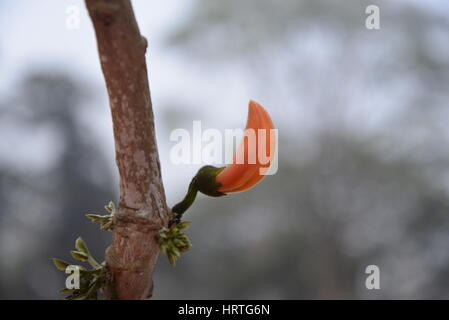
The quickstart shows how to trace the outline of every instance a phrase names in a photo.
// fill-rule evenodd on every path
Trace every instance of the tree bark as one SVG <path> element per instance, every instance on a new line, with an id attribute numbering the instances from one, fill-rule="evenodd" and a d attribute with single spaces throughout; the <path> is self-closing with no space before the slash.
<path id="1" fill-rule="evenodd" d="M 152 276 L 159 251 L 157 236 L 160 228 L 167 225 L 170 218 L 170 212 L 167 206 L 162 180 L 154 127 L 153 114 L 145 58 L 147 42 L 141 35 L 129 0 L 86 0 L 86 5 L 95 30 L 100 60 L 107 88 L 112 116 L 116 155 L 116 160 L 120 177 L 120 201 L 114 220 L 113 240 L 106 253 L 106 262 L 112 276 L 109 293 L 110 299 L 145 299 L 152 295 Z"/>

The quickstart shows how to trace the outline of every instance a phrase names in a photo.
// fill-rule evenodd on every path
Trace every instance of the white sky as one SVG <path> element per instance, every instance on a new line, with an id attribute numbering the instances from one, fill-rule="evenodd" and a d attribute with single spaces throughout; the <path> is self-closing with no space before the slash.
<path id="1" fill-rule="evenodd" d="M 93 88 L 98 88 L 101 99 L 99 108 L 94 108 L 94 113 L 84 116 L 85 120 L 105 143 L 101 145 L 110 160 L 110 165 L 115 167 L 110 115 L 97 52 L 94 32 L 83 0 L 12 0 L 0 2 L 0 95 L 3 99 L 14 93 L 15 87 L 23 76 L 31 70 L 59 69 L 85 81 Z M 226 118 L 228 122 L 245 124 L 246 105 L 249 95 L 239 81 L 237 73 L 215 70 L 210 79 L 205 80 L 203 74 L 194 68 L 187 67 L 184 59 L 179 59 L 179 55 L 163 47 L 164 38 L 188 12 L 192 1 L 180 0 L 132 0 L 141 33 L 148 38 L 149 45 L 147 55 L 151 92 L 156 115 L 158 106 L 163 105 L 162 101 L 178 101 L 186 98 L 185 106 L 203 110 L 203 106 L 213 102 L 219 120 L 210 125 L 226 128 Z M 169 148 L 172 144 L 167 137 L 168 131 L 158 130 L 158 141 L 161 157 L 164 182 L 171 190 L 175 189 L 182 193 L 199 166 L 176 166 L 169 163 Z M 47 134 L 33 135 L 33 149 L 15 147 L 10 161 L 19 162 L 22 168 L 49 166 L 54 158 L 50 156 L 58 142 L 48 143 L 51 138 L 51 130 Z M 72 30 L 66 27 L 66 21 L 69 16 L 67 9 L 71 6 L 77 6 L 80 10 L 80 28 Z M 237 109 L 241 119 L 228 116 L 231 108 Z M 11 140 L 5 144 L 21 145 Z M 15 141 L 25 138 L 17 136 Z M 203 118 L 211 118 L 206 113 Z M 161 129 L 161 123 L 155 123 Z M 160 132 L 166 132 L 163 137 Z"/>
<path id="2" fill-rule="evenodd" d="M 100 68 L 93 29 L 83 0 L 2 0 L 0 6 L 0 97 L 6 97 L 12 93 L 15 86 L 25 73 L 35 69 L 60 69 L 84 80 L 93 88 L 98 88 L 100 99 L 98 108 L 94 108 L 95 113 L 85 116 L 85 120 L 96 132 L 104 143 L 103 147 L 110 160 L 110 165 L 114 166 L 114 153 L 110 118 L 102 74 Z M 245 123 L 247 99 L 252 98 L 258 101 L 259 97 L 252 95 L 244 80 L 238 72 L 228 66 L 209 71 L 206 78 L 204 72 L 187 65 L 188 59 L 182 59 L 181 54 L 163 46 L 163 39 L 177 23 L 185 17 L 192 3 L 192 0 L 133 0 L 133 5 L 142 34 L 147 37 L 149 44 L 147 56 L 151 91 L 156 117 L 161 113 L 159 107 L 165 102 L 176 101 L 187 108 L 194 108 L 209 125 L 221 130 Z M 182 193 L 198 166 L 188 167 L 171 165 L 169 159 L 169 148 L 173 143 L 169 142 L 168 131 L 161 127 L 161 122 L 156 121 L 158 137 L 164 181 L 168 190 L 179 189 Z M 66 28 L 67 8 L 73 5 L 80 8 L 80 28 L 75 30 Z M 14 160 L 32 161 L 35 166 L 39 160 L 23 156 L 31 151 L 17 148 Z M 448 0 L 425 1 L 427 8 L 443 8 L 448 6 Z M 41 143 L 36 142 L 34 148 L 43 150 L 47 144 L 41 136 Z M 44 156 L 51 151 L 39 153 Z M 212 112 L 216 119 L 211 119 Z M 41 159 L 43 163 L 49 159 Z"/>

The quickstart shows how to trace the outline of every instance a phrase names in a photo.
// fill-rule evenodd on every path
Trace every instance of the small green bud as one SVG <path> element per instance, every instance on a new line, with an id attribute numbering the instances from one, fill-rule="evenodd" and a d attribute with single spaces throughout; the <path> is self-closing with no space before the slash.
<path id="1" fill-rule="evenodd" d="M 89 270 L 80 270 L 81 277 L 86 277 L 84 278 L 91 277 L 94 275 L 98 275 L 100 274 L 102 270 L 100 269 L 93 269 Z"/>
<path id="2" fill-rule="evenodd" d="M 178 234 L 176 238 L 176 239 L 181 241 L 184 242 L 188 242 L 190 241 L 186 234 L 180 233 L 182 234 Z"/>
<path id="3" fill-rule="evenodd" d="M 81 237 L 78 237 L 76 240 L 75 245 L 76 249 L 81 252 L 87 255 L 89 255 L 89 251 L 84 241 Z"/>
<path id="4" fill-rule="evenodd" d="M 172 237 L 176 235 L 179 231 L 179 229 L 175 226 L 173 226 L 168 230 L 167 235 L 167 236 Z"/>
<path id="5" fill-rule="evenodd" d="M 184 222 L 180 222 L 177 226 L 178 229 L 181 230 L 187 229 L 191 224 L 193 222 L 189 221 L 182 221 Z"/>
<path id="6" fill-rule="evenodd" d="M 111 219 L 111 215 L 107 215 L 89 214 L 84 215 L 93 222 L 106 222 Z"/>
<path id="7" fill-rule="evenodd" d="M 178 247 L 178 250 L 182 253 L 189 251 L 189 249 L 192 247 L 190 246 L 186 246 L 182 247 Z"/>
<path id="8" fill-rule="evenodd" d="M 112 215 L 115 211 L 115 204 L 111 201 L 105 206 L 105 210 L 111 213 Z"/>
<path id="9" fill-rule="evenodd" d="M 170 264 L 173 266 L 174 266 L 177 258 L 173 255 L 171 254 L 167 254 L 168 259 Z"/>
<path id="10" fill-rule="evenodd" d="M 65 271 L 66 269 L 69 265 L 70 264 L 62 260 L 55 258 L 52 259 L 54 266 L 55 264 L 56 268 L 62 271 Z"/>
<path id="11" fill-rule="evenodd" d="M 79 293 L 81 294 L 73 294 L 69 296 L 66 297 L 65 300 L 86 300 L 88 298 L 88 294 L 86 293 L 81 293 L 83 294 Z"/>
<path id="12" fill-rule="evenodd" d="M 76 290 L 75 289 L 71 289 L 66 288 L 62 289 L 58 291 L 60 294 L 72 293 Z"/>
<path id="13" fill-rule="evenodd" d="M 182 247 L 186 245 L 186 243 L 182 240 L 178 239 L 174 239 L 173 242 L 174 245 L 179 248 L 180 247 Z"/>
<path id="14" fill-rule="evenodd" d="M 178 249 L 179 248 L 177 248 L 173 246 L 171 247 L 167 250 L 167 253 L 170 255 L 176 256 L 174 257 L 178 258 L 180 257 L 180 253 Z"/>
<path id="15" fill-rule="evenodd" d="M 165 254 L 167 254 L 168 245 L 165 243 L 161 244 L 160 245 L 160 251 Z"/>
<path id="16" fill-rule="evenodd" d="M 86 254 L 82 252 L 76 251 L 72 251 L 74 250 L 70 251 L 70 253 L 74 259 L 76 259 L 82 261 L 88 261 L 89 256 Z"/>
<path id="17" fill-rule="evenodd" d="M 100 229 L 104 231 L 111 231 L 112 229 L 112 220 L 108 220 L 110 221 L 103 221 L 102 220 Z"/>

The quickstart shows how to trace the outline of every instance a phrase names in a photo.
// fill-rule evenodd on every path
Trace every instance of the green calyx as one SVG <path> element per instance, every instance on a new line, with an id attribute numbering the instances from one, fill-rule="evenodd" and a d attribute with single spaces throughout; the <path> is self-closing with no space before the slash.
<path id="1" fill-rule="evenodd" d="M 216 182 L 215 178 L 220 172 L 224 170 L 225 167 L 218 168 L 213 166 L 208 165 L 201 168 L 193 179 L 192 182 L 194 179 L 198 190 L 199 191 L 206 195 L 214 197 L 219 197 L 225 195 L 223 192 L 217 191 L 221 185 L 220 183 Z"/>
<path id="2" fill-rule="evenodd" d="M 219 168 L 212 166 L 208 165 L 201 168 L 193 178 L 189 186 L 188 191 L 184 199 L 173 207 L 172 210 L 177 216 L 178 224 L 182 215 L 193 203 L 197 195 L 198 191 L 209 196 L 218 197 L 226 195 L 218 190 L 221 184 L 215 181 L 215 177 L 225 168 L 223 167 Z"/>

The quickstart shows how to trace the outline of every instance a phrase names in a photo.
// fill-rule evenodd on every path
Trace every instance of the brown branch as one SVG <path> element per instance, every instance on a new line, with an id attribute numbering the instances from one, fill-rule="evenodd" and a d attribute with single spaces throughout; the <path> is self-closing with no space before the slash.
<path id="1" fill-rule="evenodd" d="M 162 181 L 154 127 L 152 106 L 147 75 L 145 56 L 147 41 L 141 35 L 129 0 L 85 0 L 95 30 L 101 65 L 107 87 L 113 123 L 117 165 L 120 177 L 120 202 L 114 221 L 114 231 L 112 244 L 107 250 L 106 261 L 113 278 L 111 285 L 110 298 L 125 299 L 143 299 L 152 295 L 152 275 L 159 251 L 156 235 L 161 226 L 167 225 L 170 213 L 167 207 Z"/>

